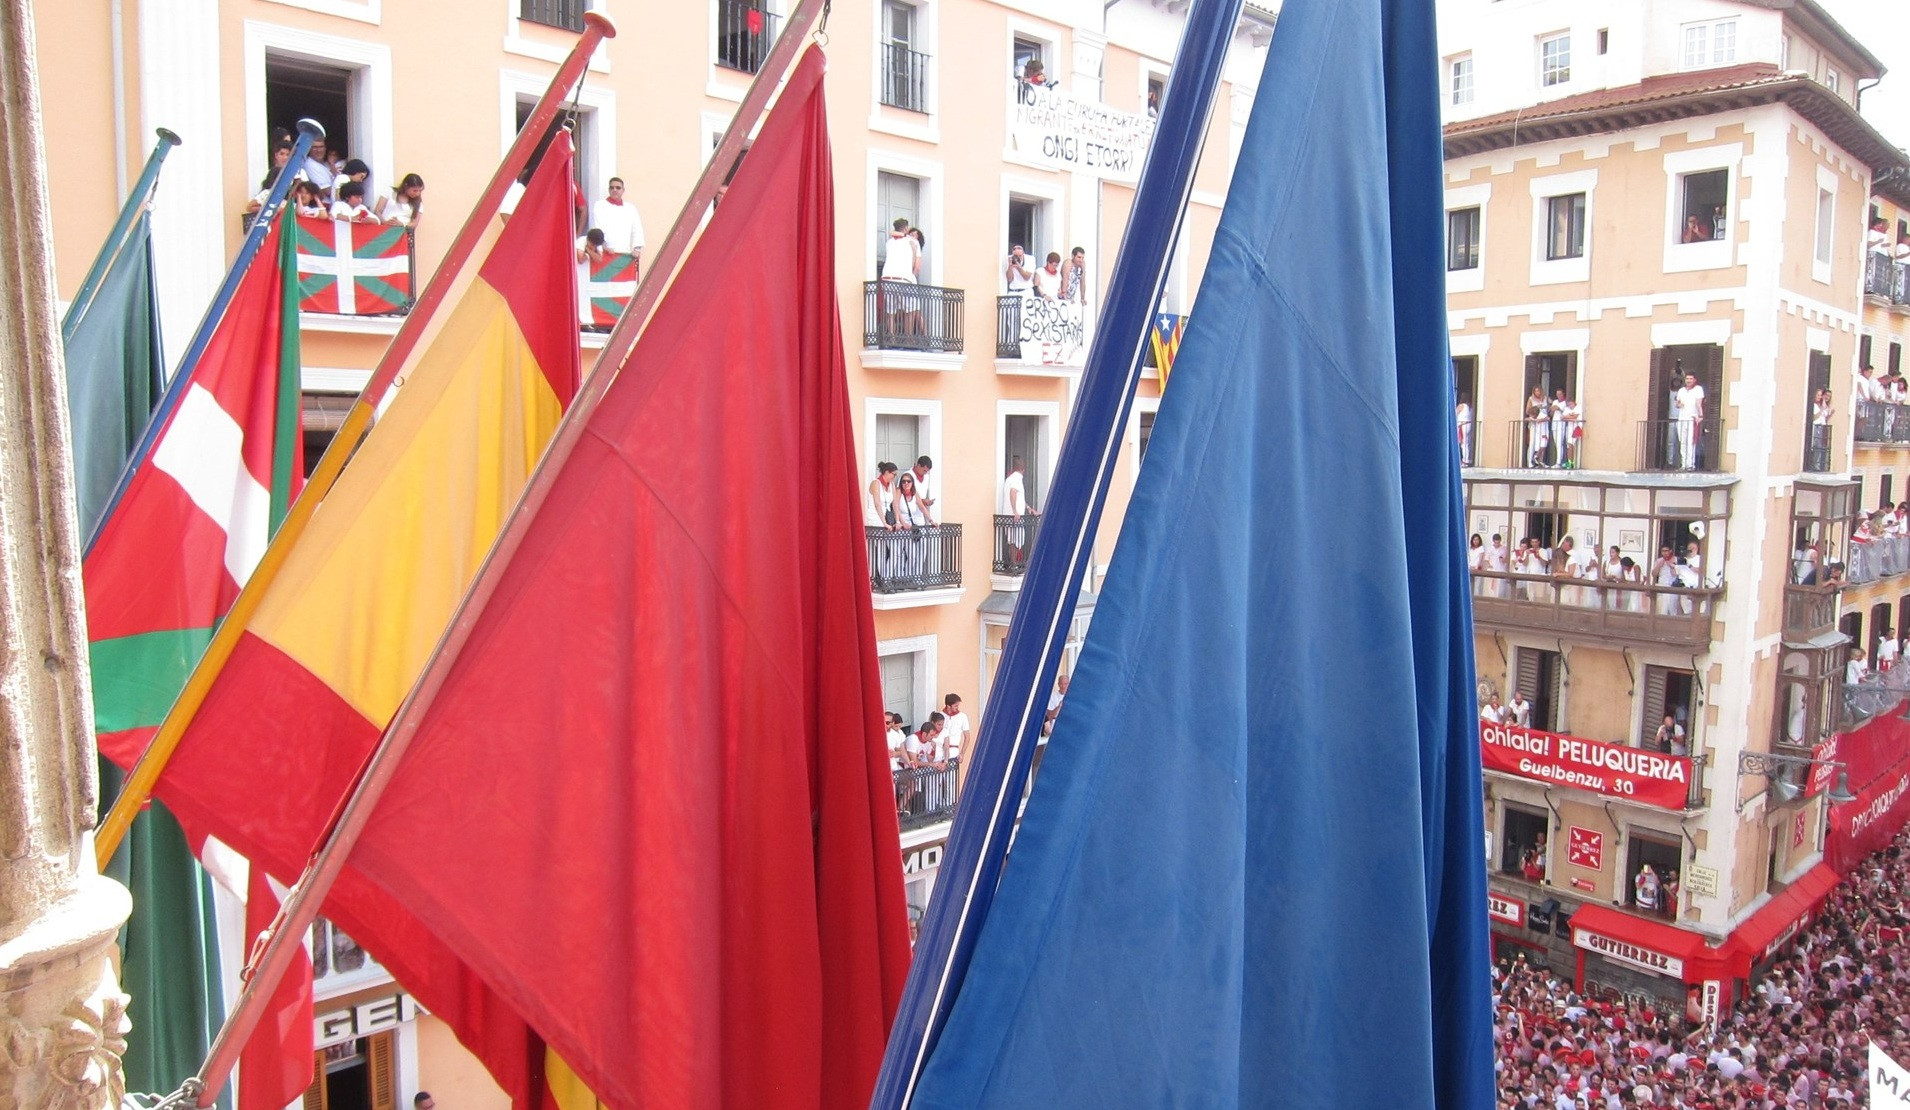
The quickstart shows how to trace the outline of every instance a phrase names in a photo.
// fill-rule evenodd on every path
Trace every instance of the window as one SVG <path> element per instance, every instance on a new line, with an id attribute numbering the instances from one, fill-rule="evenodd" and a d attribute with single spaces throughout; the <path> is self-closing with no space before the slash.
<path id="1" fill-rule="evenodd" d="M 1895 374 L 1901 371 L 1903 345 L 1897 341 L 1892 341 L 1888 347 L 1886 374 Z"/>
<path id="2" fill-rule="evenodd" d="M 1677 242 L 1684 244 L 1724 240 L 1728 229 L 1726 216 L 1729 170 L 1718 169 L 1680 175 L 1679 181 L 1682 206 Z"/>
<path id="3" fill-rule="evenodd" d="M 1024 495 L 1028 506 L 1037 510 L 1045 505 L 1047 467 L 1050 456 L 1048 445 L 1049 422 L 1051 418 L 1045 415 L 1021 414 L 1008 414 L 1003 417 L 1003 455 L 1001 471 L 1005 476 L 1018 459 L 1023 463 Z"/>
<path id="4" fill-rule="evenodd" d="M 1546 229 L 1545 236 L 1545 258 L 1549 261 L 1583 257 L 1585 252 L 1586 193 L 1545 198 Z"/>
<path id="5" fill-rule="evenodd" d="M 1733 64 L 1736 60 L 1737 32 L 1737 20 L 1733 18 L 1689 24 L 1683 28 L 1682 69 L 1693 70 Z"/>
<path id="6" fill-rule="evenodd" d="M 1159 74 L 1148 74 L 1146 81 L 1146 89 L 1144 109 L 1148 119 L 1157 119 L 1161 105 L 1164 101 L 1166 78 Z"/>
<path id="7" fill-rule="evenodd" d="M 921 223 L 921 181 L 915 177 L 886 171 L 878 171 L 876 182 L 875 273 L 881 274 L 895 219 L 906 219 L 913 228 Z M 917 276 L 917 281 L 925 281 L 929 272 L 925 264 Z M 930 230 L 924 228 L 924 238 L 930 234 Z"/>
<path id="8" fill-rule="evenodd" d="M 1646 665 L 1644 672 L 1643 704 L 1641 710 L 1637 746 L 1677 755 L 1690 755 L 1696 750 L 1693 733 L 1696 685 L 1695 675 L 1692 671 Z M 1674 725 L 1667 736 L 1660 734 L 1667 714 L 1673 719 Z"/>
<path id="9" fill-rule="evenodd" d="M 1558 34 L 1540 40 L 1540 78 L 1542 87 L 1551 87 L 1567 83 L 1571 77 L 1571 46 L 1569 34 Z"/>
<path id="10" fill-rule="evenodd" d="M 1815 240 L 1814 261 L 1821 267 L 1829 267 L 1832 257 L 1832 242 L 1834 227 L 1834 194 L 1829 190 L 1820 187 L 1817 197 L 1815 219 Z"/>
<path id="11" fill-rule="evenodd" d="M 1157 412 L 1143 411 L 1137 414 L 1138 444 L 1138 455 L 1143 461 L 1153 433 Z"/>
<path id="12" fill-rule="evenodd" d="M 1481 207 L 1474 206 L 1448 212 L 1447 243 L 1447 271 L 1472 270 L 1480 265 Z"/>
<path id="13" fill-rule="evenodd" d="M 1474 98 L 1474 86 L 1473 57 L 1468 54 L 1454 58 L 1449 64 L 1450 97 L 1452 105 L 1462 105 L 1471 103 Z"/>
<path id="14" fill-rule="evenodd" d="M 355 70 L 306 58 L 267 53 L 265 63 L 267 121 L 270 132 L 267 149 L 273 139 L 292 133 L 299 118 L 312 118 L 325 127 L 326 135 L 322 141 L 330 155 L 359 156 L 353 142 Z M 389 167 L 374 167 L 388 174 Z"/>
<path id="15" fill-rule="evenodd" d="M 1525 877 L 1534 882 L 1542 881 L 1546 868 L 1545 852 L 1547 820 L 1543 813 L 1509 804 L 1504 809 L 1499 867 L 1500 873 Z"/>
<path id="16" fill-rule="evenodd" d="M 1609 29 L 1600 29 L 1597 34 L 1597 54 L 1604 57 L 1608 52 L 1609 48 Z"/>
<path id="17" fill-rule="evenodd" d="M 926 85 L 929 57 L 918 49 L 917 24 L 918 13 L 915 6 L 902 0 L 884 0 L 882 21 L 885 38 L 882 44 L 883 65 L 882 76 L 882 103 L 914 112 L 926 112 Z"/>
<path id="18" fill-rule="evenodd" d="M 1016 246 L 1021 246 L 1028 257 L 1039 266 L 1049 250 L 1060 250 L 1059 246 L 1049 244 L 1050 200 L 1012 195 L 1008 201 L 1007 242 L 1003 247 L 1003 258 Z"/>
<path id="19" fill-rule="evenodd" d="M 595 110 L 587 107 L 578 109 L 573 115 L 568 107 L 554 118 L 550 129 L 533 150 L 524 172 L 527 176 L 536 169 L 548 148 L 567 120 L 573 124 L 572 138 L 574 149 L 573 176 L 584 197 L 602 194 L 592 191 L 603 188 L 603 182 L 598 179 L 595 162 L 597 129 Z M 519 92 L 516 103 L 516 120 L 519 131 L 527 123 L 535 108 L 537 97 Z"/>
<path id="20" fill-rule="evenodd" d="M 717 0 L 717 64 L 724 67 L 754 73 L 760 69 L 776 37 L 776 16 L 767 10 L 764 0 Z"/>
<path id="21" fill-rule="evenodd" d="M 1630 836 L 1623 897 L 1626 904 L 1636 910 L 1674 920 L 1678 912 L 1676 891 L 1682 864 L 1682 853 L 1678 836 L 1659 833 L 1652 835 L 1634 828 Z"/>
<path id="22" fill-rule="evenodd" d="M 1789 35 L 1784 35 L 1780 37 L 1778 66 L 1783 71 L 1788 71 L 1790 66 L 1791 40 Z"/>
<path id="23" fill-rule="evenodd" d="M 1834 68 L 1827 68 L 1825 74 L 1824 82 L 1827 88 L 1834 93 L 1840 92 L 1840 77 L 1838 71 Z"/>
<path id="24" fill-rule="evenodd" d="M 1513 692 L 1525 694 L 1532 704 L 1532 727 L 1541 731 L 1562 732 L 1564 727 L 1562 696 L 1563 661 L 1560 652 L 1522 647 L 1515 649 L 1514 658 L 1517 681 Z M 1555 538 L 1540 536 L 1543 546 L 1551 547 Z M 1552 519 L 1556 520 L 1560 514 L 1553 514 Z"/>
<path id="25" fill-rule="evenodd" d="M 310 932 L 312 961 L 315 980 L 321 980 L 331 975 L 347 973 L 360 970 L 367 966 L 368 958 L 363 948 L 327 919 L 319 918 L 314 923 Z"/>
<path id="26" fill-rule="evenodd" d="M 1860 337 L 1858 359 L 1857 365 L 1860 369 L 1872 366 L 1873 337 L 1869 334 L 1865 334 Z"/>
<path id="27" fill-rule="evenodd" d="M 1043 76 L 1044 82 L 1051 83 L 1052 75 L 1046 74 L 1046 44 L 1039 40 L 1018 35 L 1013 39 L 1012 56 L 1012 75 L 1017 80 L 1030 80 L 1030 63 L 1034 63 L 1034 72 Z"/>
<path id="28" fill-rule="evenodd" d="M 902 718 L 904 731 L 911 731 L 924 721 L 928 711 L 919 697 L 917 675 L 922 653 L 911 651 L 880 655 L 878 660 L 884 710 Z"/>

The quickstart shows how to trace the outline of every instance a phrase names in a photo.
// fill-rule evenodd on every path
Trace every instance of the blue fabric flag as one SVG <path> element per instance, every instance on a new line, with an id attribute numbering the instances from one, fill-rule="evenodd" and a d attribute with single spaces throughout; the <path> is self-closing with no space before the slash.
<path id="1" fill-rule="evenodd" d="M 1453 406 L 1443 307 L 1442 196 L 1433 0 L 1286 0 L 1211 258 L 1087 640 L 972 964 L 912 1100 L 918 1110 L 982 1107 L 1490 1107 L 1493 1103 L 1482 809 Z"/>

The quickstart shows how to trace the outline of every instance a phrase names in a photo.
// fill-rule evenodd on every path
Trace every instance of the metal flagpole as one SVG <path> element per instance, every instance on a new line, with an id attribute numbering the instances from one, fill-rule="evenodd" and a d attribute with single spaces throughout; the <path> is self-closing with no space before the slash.
<path id="1" fill-rule="evenodd" d="M 504 565 L 534 511 L 533 492 L 540 502 L 633 343 L 641 320 L 657 304 L 664 284 L 681 263 L 710 203 L 790 66 L 806 33 L 826 12 L 831 0 L 803 0 L 756 76 L 728 131 L 678 216 L 593 373 L 567 411 L 518 505 L 514 508 L 416 686 L 409 693 L 360 773 L 351 794 L 334 818 L 323 843 L 282 904 L 239 997 L 198 1076 L 187 1082 L 202 1107 L 223 1086 L 245 1043 L 265 1011 L 273 994 L 394 773 L 492 589 L 491 565 Z"/>
<path id="2" fill-rule="evenodd" d="M 104 868 L 152 790 L 289 553 L 370 426 L 372 414 L 422 338 L 428 324 L 482 240 L 507 191 L 558 114 L 571 86 L 581 78 L 598 43 L 617 34 L 613 22 L 599 12 L 585 13 L 585 29 L 531 113 L 455 240 L 391 343 L 225 618 L 178 698 L 128 778 L 97 833 L 97 855 Z M 278 201 L 287 175 L 283 174 L 253 230 L 264 224 Z M 132 459 L 143 459 L 151 444 L 143 439 Z M 164 410 L 149 425 L 148 437 L 156 436 Z M 119 487 L 123 491 L 135 464 L 130 462 Z M 301 159 L 308 140 L 302 138 L 294 160 Z M 174 379 L 175 386 L 188 376 L 179 372 Z"/>
<path id="3" fill-rule="evenodd" d="M 223 281 L 209 305 L 146 426 L 130 454 L 90 536 L 84 554 L 89 554 L 131 483 L 136 471 L 152 450 L 162 427 L 190 384 L 192 372 L 203 355 L 249 267 L 259 251 L 312 143 L 325 135 L 323 127 L 314 120 L 302 119 L 297 124 L 298 134 L 290 161 L 279 171 L 263 207 L 259 211 Z"/>
<path id="4" fill-rule="evenodd" d="M 150 153 L 142 173 L 129 194 L 99 254 L 95 259 L 62 319 L 62 340 L 68 344 L 92 304 L 98 288 L 123 252 L 131 229 L 149 205 L 162 164 L 172 147 L 181 145 L 182 140 L 172 131 L 160 127 L 156 132 L 158 141 Z"/>
<path id="5" fill-rule="evenodd" d="M 1154 311 L 1161 294 L 1230 42 L 1243 0 L 1197 0 L 1189 14 L 1112 275 L 1103 322 L 1093 340 L 1042 521 L 977 738 L 976 762 L 957 811 L 871 1105 L 872 1110 L 906 1109 L 957 995 L 996 889 L 1079 591 L 1092 558 L 1092 546 L 1144 361 Z"/>

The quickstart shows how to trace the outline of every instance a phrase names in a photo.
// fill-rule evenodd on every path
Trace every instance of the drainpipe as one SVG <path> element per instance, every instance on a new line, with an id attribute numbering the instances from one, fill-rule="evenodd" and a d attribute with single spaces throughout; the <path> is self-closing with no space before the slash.
<path id="1" fill-rule="evenodd" d="M 115 199 L 122 198 L 127 194 L 129 170 L 125 80 L 125 47 L 123 29 L 123 0 L 110 0 L 111 89 L 113 102 L 112 133 L 114 151 Z"/>

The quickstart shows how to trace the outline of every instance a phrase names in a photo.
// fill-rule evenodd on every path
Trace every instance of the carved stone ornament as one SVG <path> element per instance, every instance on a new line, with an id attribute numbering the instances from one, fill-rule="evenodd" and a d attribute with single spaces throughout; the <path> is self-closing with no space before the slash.
<path id="1" fill-rule="evenodd" d="M 0 1089 L 0 1109 L 9 1110 L 100 1110 L 120 1106 L 124 1093 L 122 1061 L 131 1024 L 126 1013 L 129 999 L 108 977 L 93 991 L 71 999 L 50 1024 L 35 1028 L 15 1017 L 8 1017 L 0 1046 L 8 1069 L 16 1077 L 11 1089 Z"/>

